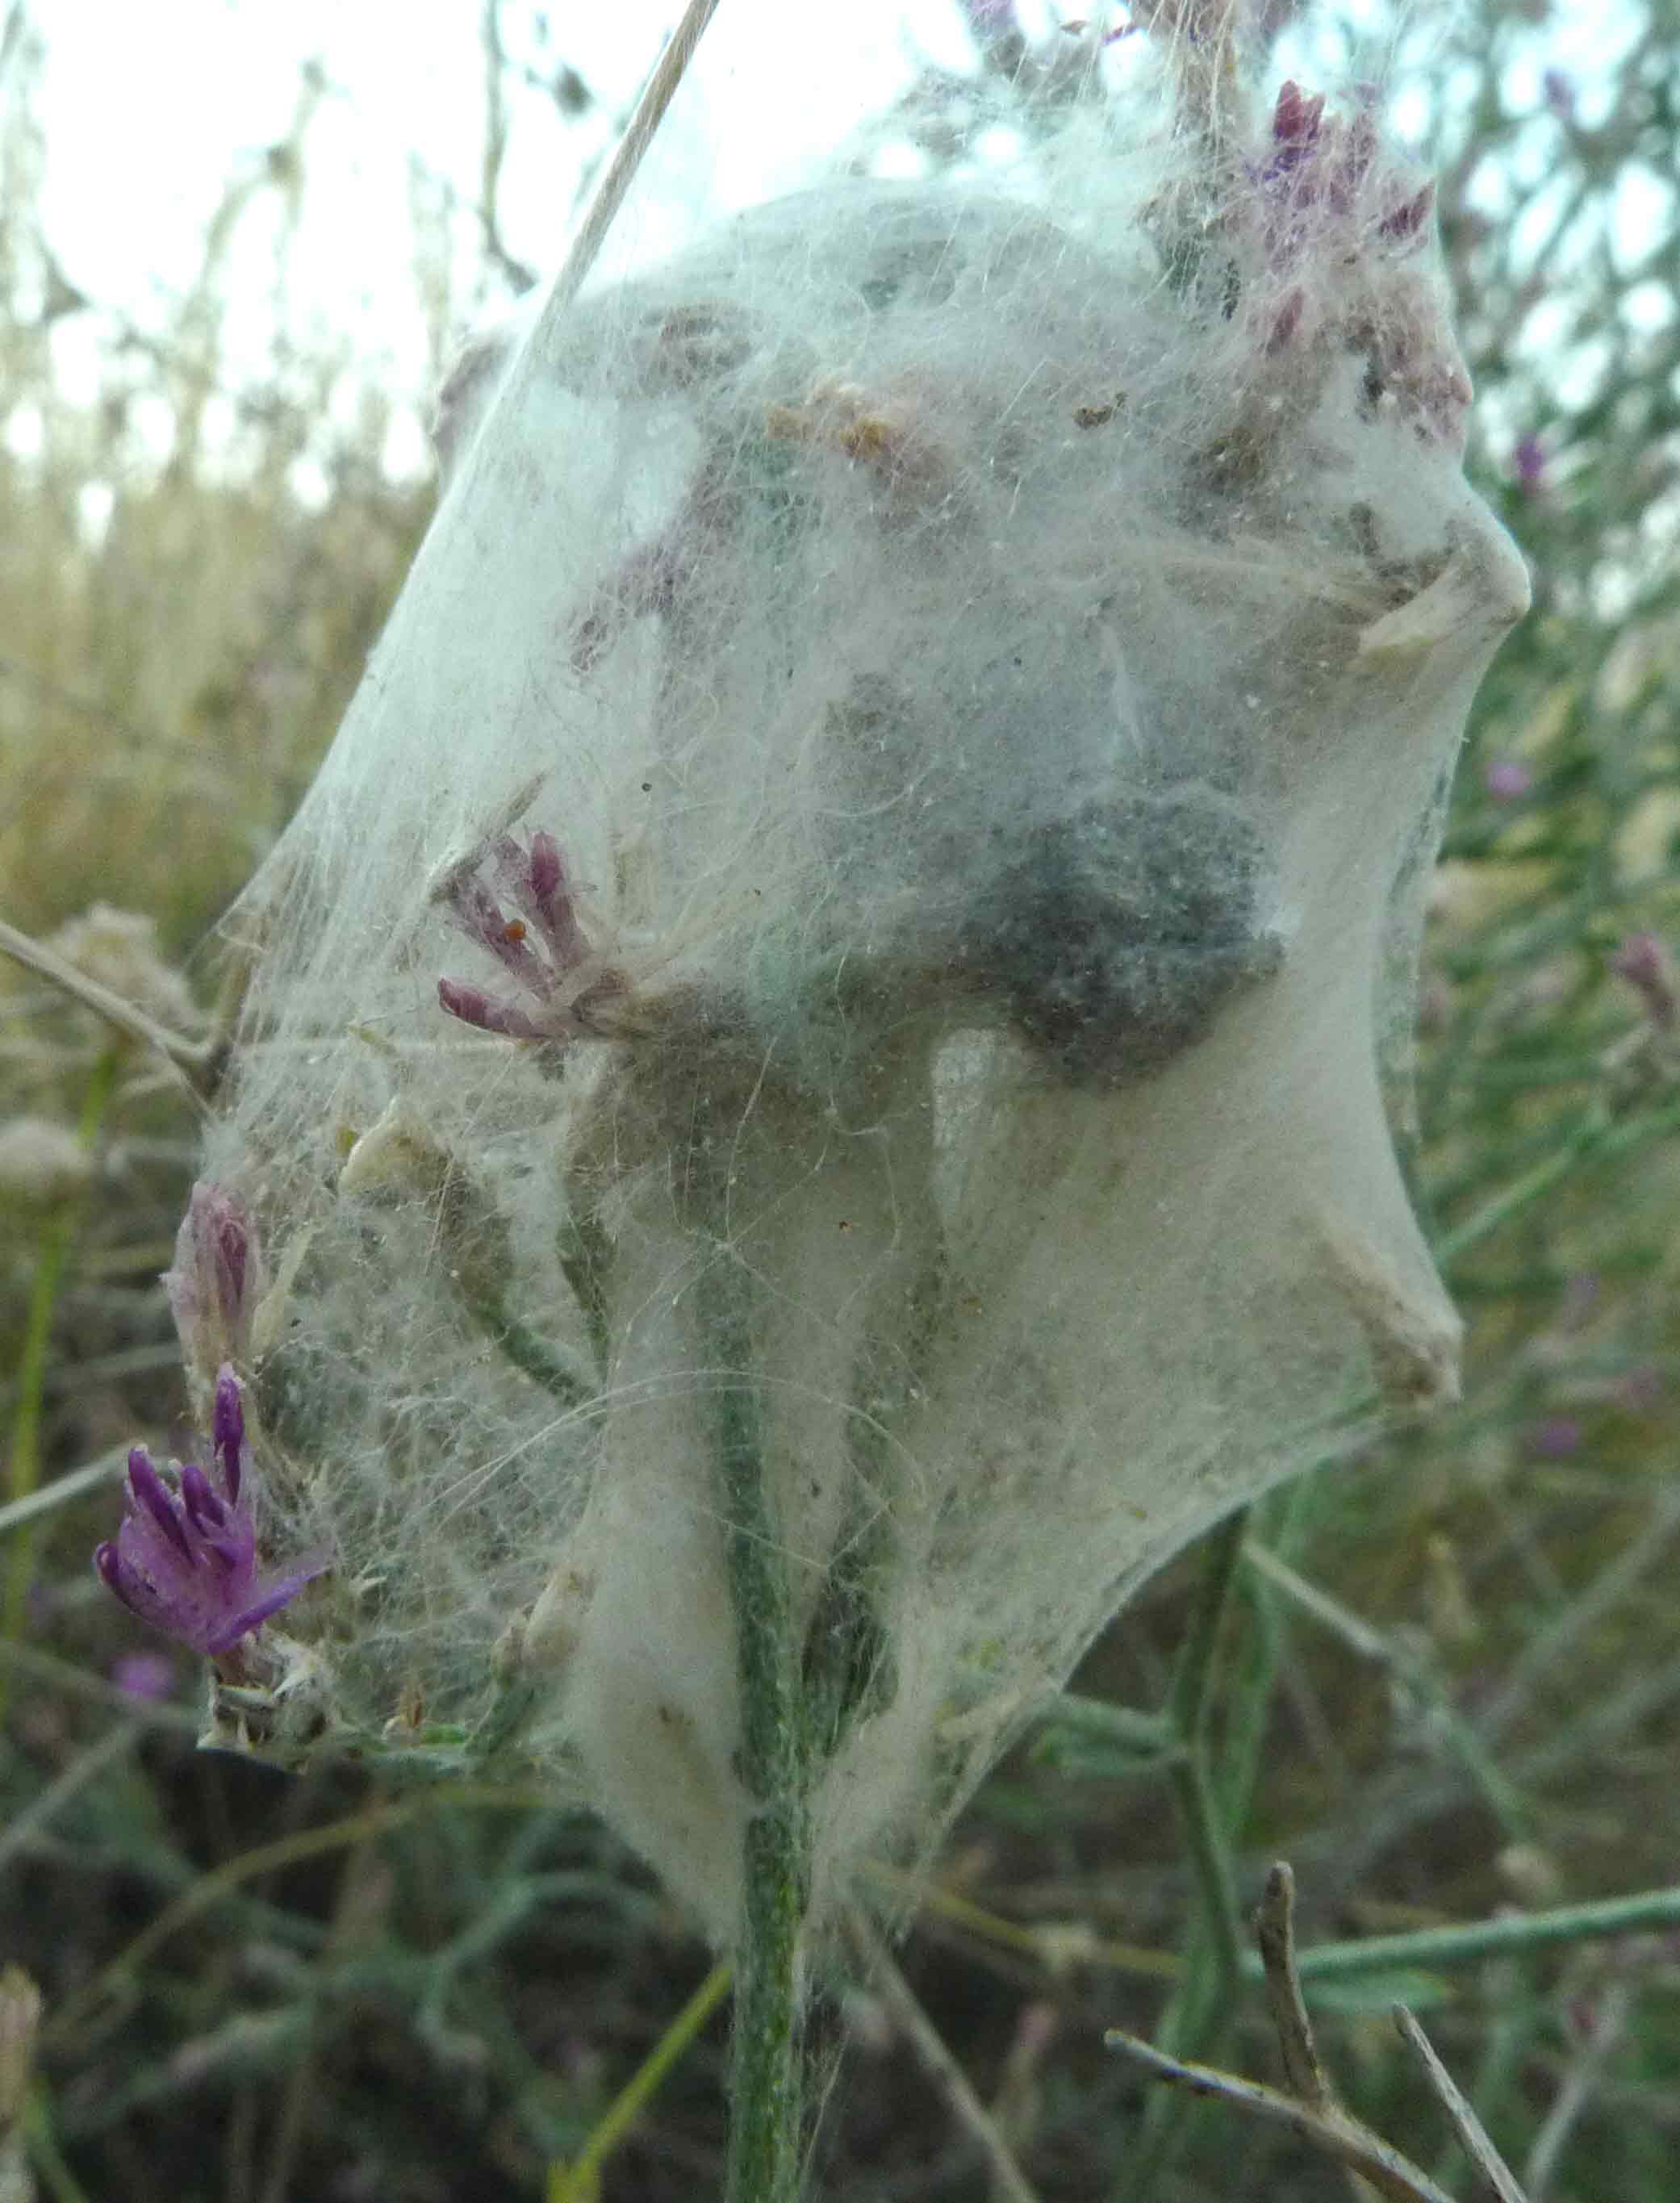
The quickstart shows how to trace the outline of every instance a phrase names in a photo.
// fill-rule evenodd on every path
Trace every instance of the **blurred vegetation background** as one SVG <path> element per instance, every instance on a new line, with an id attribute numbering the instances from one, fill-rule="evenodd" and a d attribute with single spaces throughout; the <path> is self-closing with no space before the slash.
<path id="1" fill-rule="evenodd" d="M 1679 8 L 1671 0 L 1618 5 L 1589 74 L 1552 64 L 1565 14 L 1542 0 L 1469 0 L 1416 54 L 1399 38 L 1406 115 L 1441 167 L 1443 226 L 1481 400 L 1471 470 L 1532 559 L 1537 602 L 1478 704 L 1433 904 L 1411 1158 L 1419 1196 L 1471 1331 L 1463 1404 L 1276 1497 L 1252 1520 L 1203 1667 L 1197 1743 L 1245 1909 L 1274 1857 L 1294 1863 L 1310 1999 L 1347 2101 L 1459 2195 L 1472 2190 L 1446 2124 L 1388 2021 L 1397 1994 L 1414 2005 L 1534 2203 L 1659 2203 L 1680 2192 L 1680 1899 L 1576 1920 L 1571 1909 L 1680 1881 L 1680 1489 L 1675 1443 L 1680 1381 L 1680 467 Z M 0 967 L 0 2195 L 99 2199 L 678 2198 L 714 2192 L 722 2161 L 726 2010 L 716 2008 L 623 2137 L 599 2124 L 707 1972 L 708 1954 L 610 1836 L 516 1791 L 410 1792 L 353 1768 L 298 1780 L 192 1749 L 199 1680 L 97 1591 L 87 1555 L 115 1522 L 123 1447 L 186 1443 L 162 1270 L 194 1172 L 194 1113 L 167 1072 L 19 966 Z M 608 144 L 616 115 L 527 0 L 489 0 L 481 12 L 477 199 L 410 163 L 413 387 L 394 387 L 286 309 L 332 56 L 300 59 L 292 130 L 205 182 L 198 268 L 137 315 L 80 290 L 43 212 L 54 149 L 41 124 L 45 41 L 73 35 L 63 11 L 10 5 L 0 47 L 0 913 L 188 1032 L 209 1019 L 215 920 L 280 828 L 330 737 L 429 515 L 430 481 L 398 460 L 451 335 L 529 277 L 504 242 L 499 185 L 517 122 Z M 842 2052 L 814 2159 L 814 2191 L 834 2199 L 1341 2197 L 1348 2177 L 1286 2132 L 1160 2093 L 1102 2044 L 1115 2024 L 1263 2075 L 1273 2056 L 1259 1990 L 1238 1984 L 1159 1763 L 1088 1702 L 1152 1709 L 1169 1698 L 1212 1564 L 1188 1555 L 1093 1651 L 1074 1710 L 1023 1745 L 965 1819 L 903 1958 L 904 1976 L 973 2094 L 963 2095 L 884 1986 L 840 1987 L 819 2023 Z M 273 300 L 269 357 L 228 345 L 229 298 L 254 283 Z M 1382 1935 L 1383 1964 L 1312 1965 L 1314 1949 Z"/>

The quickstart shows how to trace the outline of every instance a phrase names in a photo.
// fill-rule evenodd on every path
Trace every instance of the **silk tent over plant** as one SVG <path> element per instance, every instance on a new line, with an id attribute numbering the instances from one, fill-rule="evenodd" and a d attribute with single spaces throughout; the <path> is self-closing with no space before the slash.
<path id="1" fill-rule="evenodd" d="M 906 185 L 834 171 L 469 353 L 445 406 L 451 474 L 437 518 L 320 778 L 229 926 L 251 970 L 244 1027 L 175 1274 L 190 1358 L 206 1388 L 238 1369 L 269 1572 L 312 1580 L 223 1663 L 220 1729 L 276 1753 L 392 1749 L 450 1765 L 516 1752 L 606 1812 L 725 1947 L 820 1922 L 872 1855 L 913 1860 L 1138 1583 L 1224 1511 L 1454 1388 L 1459 1329 L 1406 1200 L 1383 1113 L 1383 1074 L 1409 1025 L 1420 898 L 1469 699 L 1527 594 L 1521 560 L 1460 473 L 1469 387 L 1451 332 L 1428 182 L 1387 142 L 1372 99 L 1244 92 L 1232 11 L 1160 0 L 1121 99 L 1093 50 L 1082 96 L 1038 98 L 1029 73 L 971 94 L 1023 146 L 1013 162 Z"/>

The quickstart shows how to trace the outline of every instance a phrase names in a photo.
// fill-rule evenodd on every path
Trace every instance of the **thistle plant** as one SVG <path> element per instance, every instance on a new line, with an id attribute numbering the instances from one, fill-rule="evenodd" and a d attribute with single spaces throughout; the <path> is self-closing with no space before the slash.
<path id="1" fill-rule="evenodd" d="M 800 2156 L 799 2024 L 805 1981 L 866 1860 L 923 1863 L 955 1809 L 1140 1581 L 1212 1521 L 1284 1477 L 1454 1393 L 1459 1326 L 1409 1207 L 1383 1109 L 1404 1070 L 1422 889 L 1470 697 L 1528 594 L 1522 560 L 1459 472 L 1470 387 L 1448 322 L 1428 183 L 1387 141 L 1373 102 L 1245 90 L 1235 9 L 1182 0 L 1135 10 L 1156 55 L 1121 113 L 1093 44 L 1084 93 L 1046 104 L 1014 79 L 1023 165 L 982 180 L 902 186 L 838 174 L 738 219 L 653 271 L 552 300 L 526 336 L 482 344 L 452 385 L 445 499 L 366 682 L 305 806 L 231 923 L 253 976 L 176 1304 L 216 1420 L 219 1474 L 139 1468 L 106 1580 L 214 1654 L 312 1582 L 220 1711 L 275 1757 L 384 1750 L 446 1768 L 511 1755 L 610 1816 L 736 1963 L 736 2198 L 791 2195 Z M 192 1604 L 246 1487 L 234 1405 L 264 1468 L 265 1578 L 240 1521 L 238 1609 Z M 272 1284 L 253 1311 L 228 1248 L 232 1215 L 261 1233 Z"/>

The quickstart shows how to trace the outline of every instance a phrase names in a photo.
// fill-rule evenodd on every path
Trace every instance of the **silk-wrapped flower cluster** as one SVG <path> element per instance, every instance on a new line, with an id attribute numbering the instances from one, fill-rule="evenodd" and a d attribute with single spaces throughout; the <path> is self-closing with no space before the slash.
<path id="1" fill-rule="evenodd" d="M 234 921 L 253 969 L 206 1177 L 262 1233 L 265 1258 L 204 1196 L 180 1257 L 186 1326 L 245 1374 L 275 1555 L 333 1553 L 335 1568 L 289 1611 L 268 1715 L 245 1705 L 252 1739 L 290 1759 L 342 1742 L 463 1764 L 514 1757 L 605 1811 L 724 1944 L 757 1891 L 746 1860 L 780 1814 L 802 1916 L 829 1913 L 872 1856 L 916 1864 L 1005 1745 L 1146 1577 L 1232 1506 L 1454 1394 L 1460 1329 L 1410 1205 L 1385 1110 L 1404 1087 L 1422 912 L 1447 788 L 1477 682 L 1527 596 L 1522 560 L 1460 470 L 1469 387 L 1453 331 L 1429 186 L 1360 90 L 1342 108 L 1292 81 L 1247 100 L 1206 0 L 1157 0 L 1084 65 L 976 70 L 953 163 L 898 183 L 854 149 L 776 198 L 478 341 L 445 393 L 445 482 L 434 525 L 321 776 Z M 224 1533 L 240 1497 L 221 1453 L 199 1481 L 142 1473 L 131 1494 L 132 1601 L 210 1641 L 289 1586 Z M 203 1617 L 192 1599 L 227 1542 L 251 1587 Z"/>

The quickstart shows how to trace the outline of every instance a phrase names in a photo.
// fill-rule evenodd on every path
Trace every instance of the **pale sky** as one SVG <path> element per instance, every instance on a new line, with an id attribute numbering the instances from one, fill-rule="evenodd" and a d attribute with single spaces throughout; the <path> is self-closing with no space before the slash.
<path id="1" fill-rule="evenodd" d="M 264 149 L 288 133 L 304 62 L 318 58 L 329 87 L 311 127 L 289 293 L 276 305 L 274 250 L 283 209 L 277 193 L 258 192 L 239 229 L 230 260 L 228 344 L 233 379 L 259 379 L 272 357 L 277 317 L 303 347 L 346 343 L 361 376 L 418 402 L 430 375 L 413 273 L 410 161 L 416 156 L 469 207 L 477 199 L 484 122 L 480 0 L 439 0 L 421 11 L 367 0 L 177 0 L 159 9 L 119 0 L 35 0 L 32 15 L 47 43 L 45 233 L 67 277 L 100 304 L 144 329 L 158 327 L 200 264 L 204 228 L 230 179 L 261 168 Z M 807 163 L 905 88 L 920 56 L 963 68 L 970 53 L 954 0 L 858 0 L 850 7 L 794 6 L 787 0 L 724 0 L 656 154 L 657 172 L 628 211 L 614 250 L 640 257 L 667 248 L 699 220 L 790 186 Z M 516 86 L 502 204 L 507 245 L 544 274 L 563 253 L 586 161 L 600 154 L 680 10 L 680 0 L 620 0 L 616 7 L 555 0 L 547 44 L 516 51 L 545 84 L 563 61 L 579 70 L 601 103 L 582 123 L 563 122 L 545 90 Z M 1607 64 L 1638 27 L 1630 12 L 1564 8 L 1524 43 L 1506 87 L 1516 103 L 1538 106 L 1543 68 L 1569 75 L 1584 121 L 1604 96 Z M 67 393 L 90 396 L 98 382 L 94 316 L 73 316 L 56 330 L 56 361 Z M 1626 182 L 1615 233 L 1627 252 L 1651 235 L 1671 192 L 1657 179 Z M 1541 118 L 1516 161 L 1543 174 L 1556 125 Z M 387 456 L 400 469 L 423 463 L 417 433 L 407 415 Z M 457 268 L 474 263 L 476 237 L 464 214 L 455 225 Z M 1304 74 L 1332 72 L 1344 56 L 1301 47 Z M 1493 214 L 1509 187 L 1490 174 L 1483 192 Z M 510 34 L 528 32 L 533 10 L 512 9 Z M 1049 18 L 1040 0 L 1022 0 L 1023 19 Z"/>
<path id="2" fill-rule="evenodd" d="M 45 233 L 67 278 L 99 304 L 148 328 L 192 281 L 202 258 L 203 230 L 230 178 L 250 173 L 291 127 L 304 62 L 318 57 L 329 86 L 311 127 L 287 315 L 301 340 L 351 339 L 365 369 L 416 391 L 427 373 L 412 275 L 411 157 L 471 206 L 478 197 L 484 121 L 479 0 L 453 0 L 415 12 L 361 0 L 171 0 L 165 9 L 135 8 L 132 0 L 37 0 L 33 15 L 47 43 Z M 908 82 L 915 46 L 958 67 L 969 54 L 953 0 L 852 9 L 842 37 L 824 27 L 822 14 L 775 0 L 726 0 L 661 142 L 660 166 L 705 178 L 704 189 L 644 192 L 624 225 L 646 253 L 697 216 L 703 198 L 715 212 L 787 187 L 811 155 Z M 547 50 L 520 54 L 548 80 L 563 60 L 580 72 L 600 103 L 581 122 L 563 121 L 545 91 L 515 86 L 502 204 L 508 248 L 545 274 L 563 255 L 585 162 L 603 151 L 680 11 L 680 0 L 631 0 L 610 9 L 560 3 Z M 277 194 L 259 192 L 241 225 L 232 263 L 230 346 L 236 363 L 259 375 L 272 352 L 274 245 L 283 211 Z M 95 387 L 94 330 L 79 316 L 60 330 L 60 365 L 66 384 Z M 463 267 L 475 257 L 471 221 L 458 223 Z"/>

